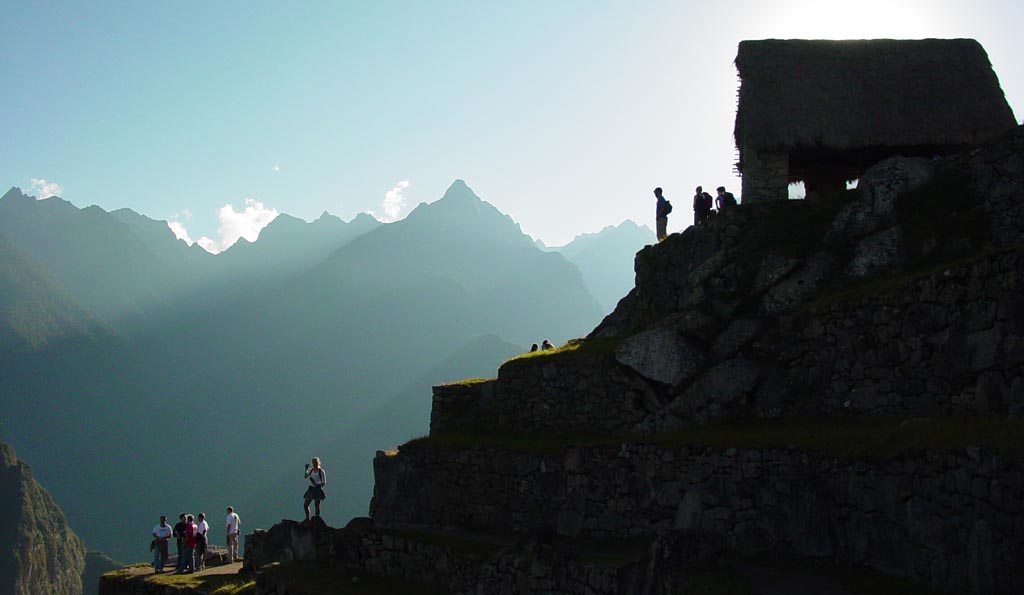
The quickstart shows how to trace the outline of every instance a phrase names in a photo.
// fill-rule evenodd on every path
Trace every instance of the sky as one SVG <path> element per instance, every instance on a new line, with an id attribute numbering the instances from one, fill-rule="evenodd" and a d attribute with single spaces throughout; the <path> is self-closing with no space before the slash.
<path id="1" fill-rule="evenodd" d="M 1024 9 L 1017 0 L 885 0 L 549 1 L 207 2 L 65 2 L 0 0 L 0 134 L 0 193 L 12 185 L 39 197 L 58 195 L 81 207 L 126 208 L 169 223 L 178 235 L 218 252 L 240 236 L 251 239 L 280 212 L 312 221 L 326 211 L 348 221 L 365 211 L 386 222 L 400 219 L 419 203 L 438 200 L 453 180 L 463 178 L 478 195 L 515 219 L 526 233 L 553 246 L 629 219 L 652 227 L 655 185 L 680 207 L 688 204 L 694 186 L 739 188 L 732 135 L 738 81 L 733 63 L 740 40 L 772 38 L 976 38 L 985 48 L 1018 121 L 1024 116 Z M 668 229 L 675 232 L 689 224 L 688 208 L 677 208 Z"/>

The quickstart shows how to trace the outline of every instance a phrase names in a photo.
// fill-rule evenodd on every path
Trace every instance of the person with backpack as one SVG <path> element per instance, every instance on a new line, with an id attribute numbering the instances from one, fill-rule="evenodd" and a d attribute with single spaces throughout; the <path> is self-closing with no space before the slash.
<path id="1" fill-rule="evenodd" d="M 667 224 L 668 216 L 672 210 L 671 202 L 663 197 L 663 191 L 661 187 L 656 187 L 653 192 L 657 200 L 656 207 L 656 220 L 657 238 L 659 242 L 663 240 L 667 237 Z"/>
<path id="2" fill-rule="evenodd" d="M 737 202 L 735 197 L 731 192 L 727 192 L 724 186 L 717 187 L 717 196 L 715 200 L 718 211 L 722 211 L 724 208 L 736 206 Z"/>
<path id="3" fill-rule="evenodd" d="M 693 200 L 694 220 L 694 225 L 698 225 L 709 218 L 712 210 L 713 204 L 712 197 L 708 193 L 703 191 L 702 186 L 697 186 L 695 190 L 695 195 Z"/>

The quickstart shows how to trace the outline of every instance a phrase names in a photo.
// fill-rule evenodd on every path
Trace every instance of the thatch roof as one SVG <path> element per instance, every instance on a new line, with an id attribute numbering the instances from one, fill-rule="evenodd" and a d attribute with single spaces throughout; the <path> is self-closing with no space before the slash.
<path id="1" fill-rule="evenodd" d="M 760 40 L 740 42 L 736 63 L 741 81 L 735 136 L 741 160 L 745 145 L 761 150 L 824 150 L 842 151 L 884 147 L 961 147 L 986 141 L 1016 128 L 1016 121 L 983 48 L 973 39 L 929 39 L 921 40 Z"/>

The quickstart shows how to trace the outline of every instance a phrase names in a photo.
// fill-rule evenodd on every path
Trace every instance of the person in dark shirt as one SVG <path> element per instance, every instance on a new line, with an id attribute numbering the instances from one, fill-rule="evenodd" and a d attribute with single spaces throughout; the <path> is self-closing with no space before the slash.
<path id="1" fill-rule="evenodd" d="M 698 225 L 709 218 L 712 210 L 713 204 L 712 197 L 708 193 L 703 191 L 702 186 L 696 186 L 693 202 L 694 218 L 694 225 Z"/>
<path id="2" fill-rule="evenodd" d="M 186 529 L 187 531 L 186 513 L 181 513 L 179 516 L 179 522 L 173 527 L 173 535 L 176 539 L 177 549 L 177 558 L 178 562 L 176 568 L 176 572 L 182 570 L 184 562 L 183 551 Z"/>
<path id="3" fill-rule="evenodd" d="M 715 200 L 716 204 L 717 210 L 721 211 L 725 208 L 736 206 L 737 202 L 735 197 L 731 192 L 727 192 L 724 186 L 717 187 L 717 196 Z"/>
<path id="4" fill-rule="evenodd" d="M 658 187 L 653 191 L 657 200 L 656 207 L 656 221 L 657 237 L 658 241 L 664 240 L 667 236 L 667 225 L 668 215 L 671 210 L 669 203 L 663 196 L 663 192 L 662 188 Z"/>

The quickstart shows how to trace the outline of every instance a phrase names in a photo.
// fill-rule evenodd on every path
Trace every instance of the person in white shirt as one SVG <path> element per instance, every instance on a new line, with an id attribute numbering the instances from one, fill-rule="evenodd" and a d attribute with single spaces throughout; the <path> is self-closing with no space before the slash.
<path id="1" fill-rule="evenodd" d="M 228 552 L 228 556 L 229 562 L 234 562 L 238 561 L 238 536 L 240 528 L 240 518 L 234 511 L 233 506 L 228 506 L 226 510 L 227 511 L 226 524 L 226 544 Z"/>
<path id="2" fill-rule="evenodd" d="M 308 478 L 311 484 L 307 489 L 304 495 L 304 508 L 306 521 L 310 521 L 310 512 L 309 508 L 310 502 L 315 502 L 315 516 L 320 517 L 320 502 L 326 498 L 323 488 L 326 482 L 326 477 L 324 469 L 322 468 L 318 457 L 313 457 L 311 461 L 312 465 L 306 464 L 305 474 L 304 477 Z"/>
<path id="3" fill-rule="evenodd" d="M 198 570 L 205 570 L 205 554 L 207 549 L 209 526 L 205 519 L 205 513 L 199 513 L 197 520 L 198 520 L 196 532 L 196 547 L 195 551 L 196 561 L 196 566 Z"/>
<path id="4" fill-rule="evenodd" d="M 153 557 L 153 566 L 156 573 L 162 573 L 165 564 L 168 557 L 168 541 L 171 536 L 173 531 L 171 526 L 167 524 L 166 516 L 161 515 L 159 524 L 155 526 L 152 533 L 154 538 Z"/>

